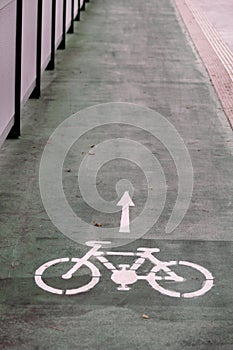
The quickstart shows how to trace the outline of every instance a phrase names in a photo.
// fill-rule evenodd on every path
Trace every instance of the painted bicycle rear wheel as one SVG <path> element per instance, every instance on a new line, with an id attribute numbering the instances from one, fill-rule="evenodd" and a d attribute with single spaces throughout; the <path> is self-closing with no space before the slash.
<path id="1" fill-rule="evenodd" d="M 54 294 L 63 295 L 73 295 L 86 292 L 93 288 L 99 281 L 101 274 L 97 267 L 92 263 L 88 261 L 83 262 L 79 269 L 86 266 L 90 270 L 90 274 L 91 280 L 87 283 L 82 286 L 76 288 L 64 289 L 57 288 L 53 286 L 50 286 L 44 277 L 46 271 L 50 268 L 58 265 L 59 264 L 64 264 L 71 262 L 77 264 L 81 259 L 77 258 L 59 258 L 61 259 L 56 259 L 43 264 L 36 270 L 34 279 L 36 284 L 42 289 L 46 291 Z"/>

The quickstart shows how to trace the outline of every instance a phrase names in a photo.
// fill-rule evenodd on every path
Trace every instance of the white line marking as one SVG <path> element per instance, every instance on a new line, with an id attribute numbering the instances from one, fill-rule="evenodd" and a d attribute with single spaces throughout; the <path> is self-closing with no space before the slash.
<path id="1" fill-rule="evenodd" d="M 117 206 L 122 206 L 122 212 L 121 219 L 120 228 L 119 232 L 130 232 L 129 221 L 129 207 L 131 206 L 135 206 L 128 192 L 129 191 L 126 191 L 119 202 L 118 201 Z"/>
<path id="2" fill-rule="evenodd" d="M 167 296 L 179 298 L 183 297 L 188 299 L 201 296 L 208 292 L 214 286 L 214 276 L 205 267 L 188 261 L 168 261 L 163 262 L 157 259 L 152 253 L 160 251 L 158 248 L 138 248 L 137 253 L 129 252 L 103 252 L 97 250 L 102 246 L 96 242 L 90 242 L 94 247 L 81 258 L 66 258 L 56 259 L 45 263 L 35 271 L 35 283 L 42 289 L 50 293 L 62 295 L 62 294 L 73 295 L 91 290 L 99 281 L 101 276 L 99 269 L 93 263 L 88 260 L 91 256 L 95 256 L 98 261 L 104 265 L 107 269 L 112 270 L 112 274 L 111 278 L 113 282 L 119 285 L 116 289 L 123 291 L 129 291 L 129 286 L 135 283 L 139 280 L 146 280 L 153 289 Z M 71 278 L 76 271 L 83 267 L 87 267 L 90 271 L 90 282 L 77 288 L 71 289 L 60 289 L 47 285 L 47 278 L 43 281 L 42 276 L 47 269 L 60 263 L 64 264 L 70 261 L 75 264 L 67 273 L 61 276 L 63 278 Z M 187 281 L 169 268 L 173 266 L 177 265 L 187 267 L 196 270 L 203 275 L 204 280 L 200 289 L 193 291 L 182 293 L 167 289 L 156 281 L 165 281 L 183 282 Z M 127 264 L 120 264 L 117 269 L 105 256 L 101 254 L 124 256 L 138 256 L 138 257 L 132 266 Z M 154 266 L 147 275 L 138 275 L 136 272 L 146 259 L 150 261 Z M 160 271 L 164 272 L 167 276 L 161 276 L 157 275 Z M 50 277 L 57 277 L 53 275 Z"/>
<path id="3" fill-rule="evenodd" d="M 37 269 L 35 273 L 35 275 L 40 276 L 41 276 L 48 267 L 64 262 L 68 262 L 71 260 L 68 258 L 59 258 L 61 259 L 56 259 L 48 262 L 44 264 Z"/>
<path id="4" fill-rule="evenodd" d="M 38 286 L 42 289 L 48 292 L 55 294 L 62 295 L 64 291 L 60 289 L 58 289 L 51 287 L 44 283 L 44 282 L 41 277 L 42 276 L 35 276 L 35 281 Z"/>
<path id="5" fill-rule="evenodd" d="M 89 291 L 91 289 L 99 282 L 99 277 L 93 277 L 89 283 L 83 286 L 76 289 L 69 289 L 68 291 L 68 288 L 65 292 L 66 295 L 73 295 Z"/>
<path id="6" fill-rule="evenodd" d="M 128 252 L 106 252 L 106 255 L 111 256 L 136 256 L 136 253 Z"/>

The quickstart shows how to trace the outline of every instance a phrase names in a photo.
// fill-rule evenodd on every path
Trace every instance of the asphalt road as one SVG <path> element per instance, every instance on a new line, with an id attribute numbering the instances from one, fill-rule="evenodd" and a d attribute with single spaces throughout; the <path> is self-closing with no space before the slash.
<path id="1" fill-rule="evenodd" d="M 164 349 L 230 350 L 233 346 L 233 275 L 232 196 L 233 192 L 232 131 L 205 69 L 188 35 L 173 2 L 169 0 L 143 2 L 139 0 L 116 1 L 92 0 L 75 29 L 75 34 L 68 36 L 66 52 L 58 52 L 56 70 L 44 73 L 42 96 L 39 101 L 31 100 L 24 106 L 22 136 L 18 141 L 7 140 L 0 151 L 0 204 L 1 266 L 0 275 L 1 349 L 25 350 L 38 349 Z M 122 252 L 116 256 L 109 254 L 87 257 L 69 280 L 60 277 L 92 248 L 85 245 L 86 240 L 114 241 L 116 247 L 106 248 L 104 252 Z M 117 204 L 125 191 L 129 191 L 135 206 L 129 208 L 130 232 L 119 232 L 122 212 Z M 43 273 L 37 269 L 47 262 L 59 258 L 77 258 L 72 262 L 64 262 L 50 267 Z M 166 228 L 176 205 L 178 222 L 171 232 Z M 71 115 L 75 115 L 59 129 L 58 138 L 49 138 L 55 129 Z M 49 153 L 48 162 L 41 168 L 41 156 L 46 145 Z M 45 181 L 44 193 L 41 198 L 39 183 L 42 168 Z M 137 248 L 161 249 L 151 255 L 145 255 Z M 85 292 L 67 296 L 67 291 L 84 287 Z M 67 202 L 63 203 L 59 185 L 61 179 Z M 41 280 L 54 289 L 49 291 L 40 288 Z M 193 188 L 189 199 L 188 195 L 193 172 Z M 83 167 L 82 179 L 77 175 Z M 160 261 L 174 263 L 161 265 Z M 182 194 L 177 204 L 178 193 Z M 188 163 L 188 155 L 193 167 Z M 72 136 L 74 143 L 69 145 Z"/>

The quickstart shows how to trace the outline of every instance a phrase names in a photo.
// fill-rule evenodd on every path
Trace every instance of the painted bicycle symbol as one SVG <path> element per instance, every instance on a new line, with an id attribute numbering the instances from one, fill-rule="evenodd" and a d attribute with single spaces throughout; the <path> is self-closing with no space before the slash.
<path id="1" fill-rule="evenodd" d="M 203 295 L 209 291 L 213 285 L 214 278 L 210 272 L 204 267 L 194 263 L 186 261 L 160 261 L 152 254 L 160 252 L 160 248 L 145 248 L 141 247 L 137 249 L 137 252 L 124 252 L 102 251 L 101 246 L 112 243 L 107 241 L 89 241 L 85 244 L 92 248 L 81 258 L 62 258 L 49 261 L 38 268 L 35 273 L 35 282 L 39 287 L 48 292 L 61 295 L 73 295 L 89 291 L 99 282 L 101 275 L 99 270 L 89 259 L 93 256 L 108 269 L 112 271 L 111 280 L 118 285 L 118 290 L 123 291 L 127 291 L 131 288 L 128 286 L 135 283 L 139 280 L 146 280 L 152 288 L 167 296 L 179 298 L 191 298 Z M 73 274 L 83 267 L 89 268 L 91 274 L 91 280 L 86 284 L 74 289 L 61 289 L 55 288 L 46 284 L 43 278 L 45 271 L 51 267 L 70 262 L 75 264 L 63 275 L 61 279 L 70 280 Z M 202 287 L 196 290 L 183 293 L 167 289 L 160 285 L 159 282 L 185 282 L 185 278 L 176 274 L 171 268 L 173 266 L 181 266 L 187 268 L 191 268 L 202 274 L 203 282 Z M 132 265 L 122 264 L 117 268 L 108 260 L 107 256 L 137 257 L 135 261 Z M 147 275 L 138 275 L 137 271 L 147 259 L 154 265 Z M 162 272 L 163 276 L 160 275 Z"/>

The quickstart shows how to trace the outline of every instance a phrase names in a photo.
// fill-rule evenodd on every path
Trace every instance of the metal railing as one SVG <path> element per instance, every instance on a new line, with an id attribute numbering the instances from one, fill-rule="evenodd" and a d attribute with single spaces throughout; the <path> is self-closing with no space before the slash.
<path id="1" fill-rule="evenodd" d="M 74 29 L 74 21 L 80 20 L 80 11 L 85 9 L 85 2 L 90 2 L 86 0 L 0 0 L 0 147 L 6 137 L 17 138 L 20 136 L 20 120 L 21 108 L 29 98 L 39 98 L 41 93 L 41 77 L 44 70 L 53 70 L 55 67 L 55 55 L 56 49 L 65 49 L 66 37 L 66 33 L 73 33 Z"/>

